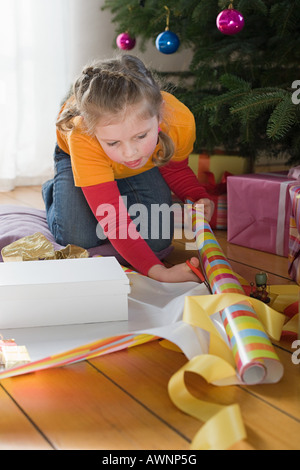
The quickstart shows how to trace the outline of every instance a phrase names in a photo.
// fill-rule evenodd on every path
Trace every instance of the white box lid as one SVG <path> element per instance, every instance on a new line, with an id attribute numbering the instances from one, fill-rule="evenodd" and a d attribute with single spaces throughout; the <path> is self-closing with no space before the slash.
<path id="1" fill-rule="evenodd" d="M 67 284 L 87 282 L 110 281 L 118 281 L 122 285 L 129 285 L 129 280 L 119 263 L 114 257 L 97 257 L 93 258 L 33 261 L 11 262 L 0 263 L 0 287 L 52 284 Z"/>

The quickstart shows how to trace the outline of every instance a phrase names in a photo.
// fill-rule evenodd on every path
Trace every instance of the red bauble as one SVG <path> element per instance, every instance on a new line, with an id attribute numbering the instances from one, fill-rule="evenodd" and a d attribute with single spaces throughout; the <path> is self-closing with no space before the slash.
<path id="1" fill-rule="evenodd" d="M 243 15 L 239 11 L 232 8 L 223 11 L 218 15 L 217 20 L 217 26 L 220 32 L 226 35 L 234 35 L 240 32 L 244 27 L 245 22 Z"/>
<path id="2" fill-rule="evenodd" d="M 124 33 L 119 34 L 116 40 L 117 47 L 123 50 L 130 50 L 134 48 L 136 43 L 136 42 L 135 38 L 133 38 L 126 32 Z"/>

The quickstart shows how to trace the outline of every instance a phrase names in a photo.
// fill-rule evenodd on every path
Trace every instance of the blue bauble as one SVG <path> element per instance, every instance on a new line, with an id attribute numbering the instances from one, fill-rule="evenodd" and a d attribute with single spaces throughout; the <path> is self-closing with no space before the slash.
<path id="1" fill-rule="evenodd" d="M 168 30 L 159 34 L 156 39 L 156 48 L 162 53 L 167 54 L 171 54 L 176 52 L 180 44 L 180 40 L 176 34 Z"/>

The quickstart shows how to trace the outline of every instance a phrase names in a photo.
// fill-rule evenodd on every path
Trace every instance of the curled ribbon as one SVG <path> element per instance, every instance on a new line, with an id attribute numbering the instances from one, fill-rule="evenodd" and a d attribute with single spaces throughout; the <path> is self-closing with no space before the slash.
<path id="1" fill-rule="evenodd" d="M 216 313 L 233 304 L 247 300 L 254 308 L 267 333 L 275 340 L 279 340 L 284 331 L 292 331 L 291 322 L 296 326 L 297 315 L 285 324 L 286 317 L 283 313 L 287 305 L 299 299 L 299 286 L 271 286 L 269 291 L 272 299 L 272 308 L 256 299 L 238 294 L 225 294 L 202 296 L 186 297 L 183 320 L 196 328 L 202 328 L 210 334 L 209 353 L 193 358 L 171 377 L 168 387 L 169 397 L 179 409 L 189 415 L 198 419 L 204 423 L 192 440 L 191 449 L 206 450 L 225 450 L 246 439 L 247 435 L 239 405 L 235 404 L 228 406 L 224 406 L 200 400 L 192 395 L 186 386 L 184 378 L 186 372 L 193 372 L 204 378 L 210 384 L 218 386 L 241 384 L 237 376 L 235 364 L 231 350 L 214 324 L 212 318 Z M 266 377 L 264 383 L 277 383 L 283 375 L 283 367 L 280 362 L 274 360 L 270 372 Z"/>
<path id="2" fill-rule="evenodd" d="M 189 370 L 198 374 L 214 385 L 227 385 L 237 383 L 253 384 L 258 383 L 276 383 L 283 377 L 283 367 L 266 333 L 276 340 L 280 340 L 286 316 L 258 300 L 246 296 L 239 280 L 233 271 L 202 212 L 195 211 L 190 204 L 190 214 L 201 265 L 213 296 L 186 297 L 183 320 L 192 325 L 203 329 L 210 334 L 209 354 L 194 358 L 190 361 L 171 378 L 169 385 L 169 394 L 171 399 L 179 408 L 192 416 L 196 417 L 205 423 L 193 440 L 192 449 L 227 449 L 239 441 L 245 439 L 246 434 L 239 406 L 223 407 L 198 400 L 189 393 L 184 382 L 184 373 Z M 273 303 L 278 308 L 280 304 L 280 292 L 273 290 Z M 212 320 L 216 314 L 219 318 L 223 336 Z"/>
<path id="3" fill-rule="evenodd" d="M 246 431 L 243 422 L 239 406 L 238 405 L 224 406 L 212 403 L 207 403 L 196 398 L 190 393 L 186 387 L 184 379 L 185 372 L 193 372 L 205 378 L 208 383 L 212 383 L 215 379 L 226 379 L 235 377 L 235 369 L 226 361 L 218 357 L 210 355 L 203 355 L 195 357 L 179 370 L 171 379 L 168 386 L 169 395 L 174 404 L 184 412 L 206 423 L 196 434 L 191 444 L 191 450 L 223 450 L 231 447 L 237 442 L 246 438 Z"/>

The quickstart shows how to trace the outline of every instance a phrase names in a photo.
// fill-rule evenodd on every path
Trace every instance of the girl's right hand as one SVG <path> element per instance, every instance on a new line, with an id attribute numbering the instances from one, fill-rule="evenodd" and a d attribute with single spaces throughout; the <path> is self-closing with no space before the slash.
<path id="1" fill-rule="evenodd" d="M 182 282 L 200 282 L 199 277 L 195 274 L 191 270 L 186 263 L 180 263 L 182 264 L 175 265 L 169 268 L 159 264 L 151 267 L 148 273 L 148 277 L 161 282 L 167 282 L 171 283 Z M 199 267 L 199 260 L 195 257 L 190 258 L 190 263 L 197 268 Z"/>

